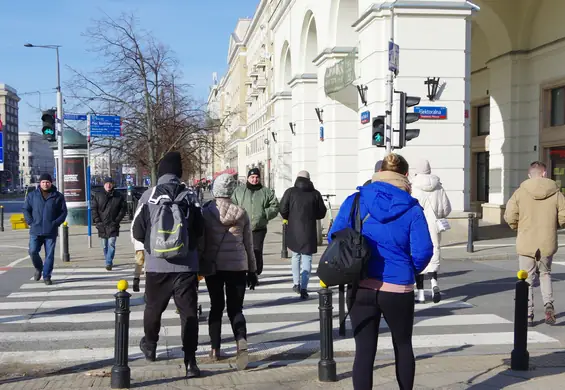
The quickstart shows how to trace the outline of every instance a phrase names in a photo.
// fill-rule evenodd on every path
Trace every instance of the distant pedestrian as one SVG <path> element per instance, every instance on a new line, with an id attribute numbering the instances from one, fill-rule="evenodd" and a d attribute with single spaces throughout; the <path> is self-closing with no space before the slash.
<path id="1" fill-rule="evenodd" d="M 548 178 L 546 165 L 542 162 L 536 161 L 530 164 L 528 173 L 529 179 L 525 180 L 515 192 L 507 203 L 504 218 L 511 228 L 518 231 L 516 246 L 519 257 L 519 268 L 528 272 L 528 276 L 526 280 L 529 284 L 528 317 L 529 325 L 533 327 L 534 313 L 534 299 L 533 288 L 539 281 L 545 312 L 545 322 L 550 325 L 556 324 L 556 320 L 551 275 L 551 269 L 553 257 L 558 250 L 557 229 L 565 225 L 565 198 L 556 182 Z"/>
<path id="2" fill-rule="evenodd" d="M 181 336 L 187 378 L 200 377 L 200 370 L 197 365 L 196 356 L 198 341 L 198 304 L 197 299 L 198 279 L 197 275 L 199 264 L 197 248 L 199 240 L 203 232 L 203 223 L 201 211 L 197 204 L 194 193 L 181 183 L 182 171 L 182 162 L 180 152 L 168 152 L 159 163 L 157 185 L 147 190 L 142 196 L 132 223 L 132 237 L 144 245 L 145 255 L 146 285 L 145 287 L 146 303 L 144 314 L 144 336 L 140 342 L 140 348 L 148 361 L 156 361 L 156 349 L 160 331 L 162 314 L 165 310 L 172 295 L 181 318 Z"/>
<path id="3" fill-rule="evenodd" d="M 252 168 L 248 173 L 246 185 L 236 188 L 231 198 L 233 203 L 242 207 L 247 211 L 251 222 L 251 227 L 253 234 L 253 244 L 257 266 L 257 275 L 261 275 L 263 268 L 263 248 L 266 235 L 268 222 L 277 216 L 279 212 L 279 204 L 277 199 L 273 190 L 262 185 L 261 182 L 260 170 L 257 168 Z"/>
<path id="4" fill-rule="evenodd" d="M 107 177 L 104 181 L 104 191 L 99 191 L 94 193 L 91 206 L 93 222 L 97 228 L 105 259 L 105 266 L 107 271 L 111 271 L 115 254 L 116 242 L 120 229 L 120 224 L 128 209 L 127 203 L 124 197 L 118 191 L 114 191 L 114 182 L 111 177 Z"/>
<path id="5" fill-rule="evenodd" d="M 317 253 L 317 221 L 325 217 L 327 209 L 320 192 L 314 188 L 308 171 L 299 171 L 294 186 L 287 189 L 281 199 L 280 212 L 283 219 L 288 220 L 288 225 L 286 231 L 286 245 L 293 252 L 292 259 L 293 291 L 300 295 L 301 299 L 309 299 L 307 289 L 311 271 L 312 261 L 312 255 Z"/>
<path id="6" fill-rule="evenodd" d="M 248 214 L 242 207 L 234 205 L 230 199 L 238 183 L 233 176 L 228 174 L 221 174 L 215 181 L 213 192 L 214 200 L 206 203 L 203 207 L 203 214 L 205 225 L 205 231 L 203 240 L 200 273 L 205 279 L 210 298 L 211 306 L 208 320 L 211 345 L 210 357 L 215 360 L 221 359 L 222 316 L 227 302 L 227 312 L 237 347 L 237 356 L 236 361 L 238 369 L 242 370 L 246 368 L 248 363 L 246 320 L 243 313 L 243 305 L 246 287 L 254 289 L 257 281 L 255 256 L 253 250 L 251 226 Z"/>
<path id="7" fill-rule="evenodd" d="M 30 228 L 30 232 L 29 253 L 35 269 L 34 280 L 39 281 L 43 275 L 44 284 L 52 285 L 51 276 L 54 265 L 54 256 L 59 227 L 65 220 L 67 216 L 67 207 L 64 197 L 52 183 L 52 179 L 50 175 L 45 173 L 39 177 L 39 187 L 27 195 L 23 208 L 24 217 Z M 46 254 L 44 263 L 39 254 L 43 246 Z"/>
<path id="8" fill-rule="evenodd" d="M 429 275 L 431 281 L 432 297 L 434 303 L 440 302 L 441 298 L 440 289 L 438 283 L 438 272 L 440 267 L 441 251 L 440 245 L 441 237 L 441 231 L 439 231 L 438 221 L 447 218 L 451 211 L 451 204 L 443 187 L 438 176 L 431 174 L 431 168 L 428 160 L 419 160 L 415 166 L 415 175 L 412 181 L 412 196 L 417 199 L 424 210 L 424 214 L 427 221 L 430 234 L 434 247 L 434 253 L 429 264 L 423 272 L 416 277 L 417 299 L 419 303 L 425 303 L 424 282 L 425 274 Z"/>
<path id="9" fill-rule="evenodd" d="M 374 173 L 376 173 L 380 171 L 382 166 L 383 161 L 379 159 L 375 165 L 374 169 Z M 363 184 L 363 186 L 367 186 L 367 185 L 371 184 L 372 180 L 370 179 Z"/>

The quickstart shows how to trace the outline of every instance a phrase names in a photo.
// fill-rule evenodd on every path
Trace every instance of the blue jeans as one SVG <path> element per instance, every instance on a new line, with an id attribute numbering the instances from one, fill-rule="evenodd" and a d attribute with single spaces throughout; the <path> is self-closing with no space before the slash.
<path id="1" fill-rule="evenodd" d="M 296 253 L 293 252 L 292 257 L 292 267 L 293 281 L 294 285 L 300 285 L 301 290 L 307 290 L 312 264 L 312 255 Z"/>
<path id="2" fill-rule="evenodd" d="M 101 238 L 101 246 L 102 246 L 105 259 L 105 265 L 110 267 L 113 263 L 113 261 L 115 253 L 115 249 L 117 237 L 111 237 L 109 238 Z"/>
<path id="3" fill-rule="evenodd" d="M 36 270 L 42 271 L 44 280 L 47 280 L 51 278 L 51 274 L 54 266 L 54 257 L 57 238 L 56 237 L 38 236 L 30 236 L 29 247 L 29 254 Z M 43 245 L 45 253 L 45 261 L 43 262 L 39 254 Z"/>

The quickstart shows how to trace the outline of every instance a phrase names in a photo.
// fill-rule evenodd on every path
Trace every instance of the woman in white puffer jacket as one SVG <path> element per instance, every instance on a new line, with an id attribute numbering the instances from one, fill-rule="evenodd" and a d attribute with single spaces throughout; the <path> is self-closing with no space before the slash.
<path id="1" fill-rule="evenodd" d="M 441 235 L 438 231 L 436 223 L 437 219 L 447 218 L 451 211 L 451 205 L 446 193 L 441 184 L 439 177 L 431 174 L 430 163 L 426 160 L 421 160 L 415 166 L 415 175 L 412 181 L 412 196 L 418 200 L 424 211 L 434 248 L 433 256 L 428 266 L 421 274 L 416 277 L 416 288 L 415 292 L 419 303 L 425 303 L 424 286 L 424 277 L 427 273 L 430 277 L 433 296 L 433 302 L 438 303 L 441 299 L 440 291 L 437 280 L 437 274 L 440 264 L 440 241 Z"/>

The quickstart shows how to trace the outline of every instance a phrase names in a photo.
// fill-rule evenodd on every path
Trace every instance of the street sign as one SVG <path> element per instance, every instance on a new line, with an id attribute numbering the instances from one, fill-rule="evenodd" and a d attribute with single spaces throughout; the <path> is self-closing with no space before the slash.
<path id="1" fill-rule="evenodd" d="M 87 121 L 87 115 L 85 114 L 79 114 L 65 113 L 64 116 L 64 120 Z"/>
<path id="2" fill-rule="evenodd" d="M 324 125 L 320 125 L 319 132 L 320 141 L 324 141 Z"/>
<path id="3" fill-rule="evenodd" d="M 366 124 L 370 122 L 370 111 L 365 111 L 361 113 L 361 124 Z"/>
<path id="4" fill-rule="evenodd" d="M 90 115 L 90 137 L 121 137 L 121 119 L 119 116 L 101 115 Z"/>
<path id="5" fill-rule="evenodd" d="M 447 119 L 447 107 L 437 107 L 416 106 L 414 109 L 414 113 L 420 113 L 420 119 L 435 120 L 440 120 Z"/>
<path id="6" fill-rule="evenodd" d="M 393 72 L 397 75 L 399 71 L 399 46 L 392 41 L 389 41 L 388 52 L 388 63 L 389 71 Z"/>
<path id="7" fill-rule="evenodd" d="M 3 165 L 4 161 L 3 154 L 3 133 L 4 132 L 0 131 L 0 170 L 3 170 Z"/>

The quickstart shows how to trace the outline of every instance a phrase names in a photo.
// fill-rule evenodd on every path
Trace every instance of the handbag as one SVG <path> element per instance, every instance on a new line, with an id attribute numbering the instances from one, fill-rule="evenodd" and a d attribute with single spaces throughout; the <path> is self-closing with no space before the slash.
<path id="1" fill-rule="evenodd" d="M 433 207 L 429 201 L 429 197 L 432 195 L 427 195 L 429 196 L 425 199 L 430 205 L 430 207 L 433 213 L 436 218 L 435 223 L 434 223 L 437 233 L 441 233 L 443 232 L 451 229 L 449 222 L 446 218 L 437 218 L 437 213 L 433 208 Z"/>

